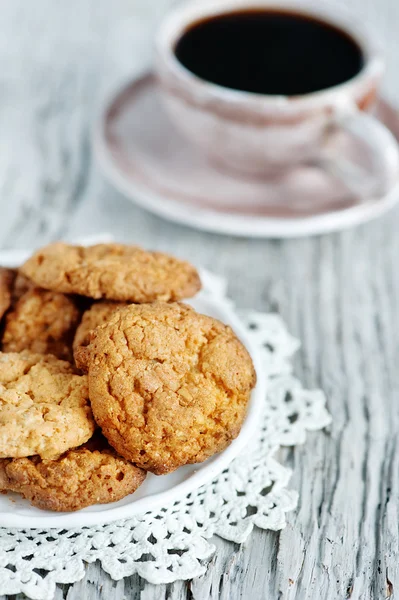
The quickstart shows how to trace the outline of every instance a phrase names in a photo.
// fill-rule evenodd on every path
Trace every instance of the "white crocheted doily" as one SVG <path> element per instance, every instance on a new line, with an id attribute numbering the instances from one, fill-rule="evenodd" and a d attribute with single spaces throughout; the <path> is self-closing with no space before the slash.
<path id="1" fill-rule="evenodd" d="M 56 583 L 73 583 L 84 577 L 85 563 L 99 560 L 104 570 L 115 580 L 137 573 L 151 583 L 166 583 L 181 579 L 186 580 L 204 574 L 214 549 L 210 538 L 215 535 L 239 543 L 247 539 L 254 526 L 264 529 L 278 530 L 286 526 L 285 513 L 295 508 L 297 501 L 297 492 L 286 488 L 291 472 L 275 460 L 274 456 L 279 446 L 291 446 L 304 443 L 307 430 L 318 430 L 330 423 L 330 417 L 325 408 L 325 399 L 322 391 L 306 391 L 291 373 L 290 358 L 300 344 L 287 333 L 282 321 L 277 315 L 245 312 L 240 315 L 254 341 L 262 351 L 264 371 L 257 376 L 268 378 L 268 393 L 258 434 L 251 445 L 213 482 L 202 487 L 182 500 L 155 512 L 146 513 L 138 517 L 101 526 L 71 530 L 28 530 L 0 529 L 0 594 L 16 594 L 21 592 L 35 600 L 49 600 L 54 597 Z M 208 292 L 220 298 L 224 296 L 225 285 L 223 281 L 210 274 L 203 277 Z"/>

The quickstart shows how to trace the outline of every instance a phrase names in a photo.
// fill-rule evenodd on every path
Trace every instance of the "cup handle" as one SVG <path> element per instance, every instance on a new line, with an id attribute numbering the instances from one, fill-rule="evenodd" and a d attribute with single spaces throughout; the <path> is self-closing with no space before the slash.
<path id="1" fill-rule="evenodd" d="M 324 146 L 317 162 L 326 172 L 339 179 L 353 192 L 365 198 L 386 194 L 392 188 L 398 177 L 399 169 L 399 153 L 398 144 L 392 133 L 376 119 L 354 106 L 351 112 L 339 113 L 334 116 L 330 131 L 331 135 L 335 131 L 343 131 L 355 138 L 366 147 L 370 157 L 370 165 L 362 166 L 342 156 L 337 155 L 329 143 L 330 134 L 326 138 Z"/>

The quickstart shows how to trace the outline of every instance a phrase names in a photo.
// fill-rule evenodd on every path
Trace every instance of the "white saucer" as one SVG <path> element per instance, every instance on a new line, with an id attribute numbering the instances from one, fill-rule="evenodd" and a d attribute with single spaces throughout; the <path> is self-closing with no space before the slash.
<path id="1" fill-rule="evenodd" d="M 386 196 L 375 198 L 359 198 L 349 192 L 345 187 L 316 168 L 308 167 L 297 168 L 278 180 L 271 181 L 243 177 L 238 174 L 225 171 L 210 162 L 193 146 L 182 137 L 170 121 L 159 101 L 154 77 L 149 72 L 137 78 L 115 95 L 105 108 L 95 130 L 94 145 L 97 156 L 110 181 L 131 200 L 146 209 L 167 219 L 201 229 L 226 234 L 255 237 L 292 237 L 316 234 L 347 228 L 379 216 L 394 205 L 399 200 L 399 181 Z M 386 101 L 378 99 L 375 111 L 378 118 L 399 138 L 399 115 Z M 339 143 L 347 147 L 353 145 L 349 139 L 342 137 Z"/>
<path id="2" fill-rule="evenodd" d="M 203 463 L 182 467 L 169 475 L 159 476 L 149 474 L 143 484 L 137 491 L 118 502 L 102 505 L 95 505 L 77 512 L 61 513 L 41 510 L 32 506 L 28 501 L 15 494 L 0 495 L 0 526 L 12 528 L 71 528 L 102 524 L 121 519 L 129 518 L 137 514 L 159 509 L 182 498 L 195 489 L 212 480 L 224 470 L 229 464 L 244 448 L 256 434 L 266 396 L 265 377 L 260 376 L 264 370 L 259 351 L 248 337 L 246 330 L 230 305 L 229 301 L 222 297 L 214 297 L 201 293 L 189 302 L 197 311 L 215 317 L 231 326 L 251 354 L 258 377 L 258 382 L 252 393 L 245 422 L 238 437 L 222 452 Z M 0 264 L 6 266 L 18 266 L 30 256 L 31 252 L 1 251 L 0 256 Z"/>

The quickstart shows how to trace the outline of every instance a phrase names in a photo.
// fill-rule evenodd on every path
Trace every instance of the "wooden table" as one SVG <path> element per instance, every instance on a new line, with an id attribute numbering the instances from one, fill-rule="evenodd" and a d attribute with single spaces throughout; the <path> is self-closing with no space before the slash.
<path id="1" fill-rule="evenodd" d="M 324 388 L 334 420 L 329 432 L 309 434 L 307 444 L 285 454 L 285 461 L 295 470 L 291 485 L 300 491 L 299 509 L 289 515 L 287 528 L 279 534 L 257 530 L 243 547 L 216 538 L 217 551 L 205 576 L 195 580 L 166 586 L 152 586 L 136 576 L 114 583 L 97 564 L 89 566 L 82 582 L 57 589 L 56 600 L 189 599 L 255 600 L 284 599 L 381 599 L 399 592 L 398 518 L 399 514 L 399 273 L 399 208 L 378 221 L 349 232 L 300 241 L 259 241 L 206 234 L 168 223 L 136 208 L 106 184 L 93 161 L 90 146 L 90 129 L 97 107 L 108 90 L 129 75 L 138 40 L 147 48 L 153 25 L 165 9 L 167 0 L 72 0 L 68 2 L 3 0 L 0 15 L 0 245 L 6 248 L 39 245 L 56 238 L 110 231 L 120 240 L 174 252 L 229 278 L 231 295 L 241 307 L 278 311 L 304 344 L 296 362 L 296 371 L 307 386 Z M 350 0 L 358 14 L 375 28 L 385 43 L 390 64 L 386 88 L 392 98 L 399 100 L 399 78 L 397 74 L 399 3 L 394 0 Z"/>

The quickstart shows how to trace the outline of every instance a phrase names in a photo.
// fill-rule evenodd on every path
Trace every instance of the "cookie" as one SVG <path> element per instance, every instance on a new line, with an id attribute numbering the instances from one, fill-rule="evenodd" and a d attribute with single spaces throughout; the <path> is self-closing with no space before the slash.
<path id="1" fill-rule="evenodd" d="M 12 295 L 14 282 L 16 277 L 16 271 L 8 268 L 0 267 L 0 321 L 4 315 L 11 305 L 12 299 Z"/>
<path id="2" fill-rule="evenodd" d="M 107 444 L 90 441 L 88 444 L 68 451 L 56 460 L 42 460 L 38 457 L 0 460 L 0 490 L 18 492 L 38 508 L 55 511 L 75 511 L 94 504 L 102 504 L 117 501 L 135 492 L 145 479 L 146 473 L 121 457 Z"/>
<path id="3" fill-rule="evenodd" d="M 199 314 L 184 304 L 156 302 L 152 304 L 132 305 L 116 311 L 109 321 L 95 330 L 88 348 L 88 363 L 89 391 L 94 417 L 111 445 L 123 456 L 143 468 L 157 474 L 169 473 L 184 464 L 200 462 L 225 448 L 238 434 L 245 417 L 251 390 L 255 384 L 256 376 L 250 356 L 230 328 L 213 318 Z"/>
<path id="4" fill-rule="evenodd" d="M 47 354 L 52 354 L 61 359 L 72 361 L 73 356 L 72 351 L 72 344 L 76 329 L 80 319 L 80 312 L 73 298 L 68 297 L 63 294 L 38 288 L 33 288 L 23 294 L 16 303 L 13 310 L 7 314 L 1 349 L 6 352 L 19 352 L 23 350 L 29 350 L 34 353 Z"/>
<path id="5" fill-rule="evenodd" d="M 21 296 L 33 286 L 33 283 L 16 269 L 0 267 L 0 321 L 7 311 L 14 306 Z"/>
<path id="6" fill-rule="evenodd" d="M 122 303 L 99 301 L 101 302 L 94 303 L 89 309 L 84 312 L 81 322 L 76 330 L 73 343 L 73 351 L 76 364 L 78 368 L 85 369 L 85 349 L 89 344 L 91 332 L 99 326 L 107 322 L 111 316 L 117 309 L 125 307 L 127 303 Z"/>
<path id="7" fill-rule="evenodd" d="M 32 456 L 37 454 L 43 458 L 57 457 L 65 451 L 83 444 L 92 436 L 95 426 L 88 397 L 88 387 L 87 376 L 78 375 L 74 367 L 68 362 L 58 360 L 55 356 L 35 354 L 26 351 L 21 353 L 0 353 L 0 458 Z"/>
<path id="8" fill-rule="evenodd" d="M 27 292 L 31 289 L 35 287 L 33 282 L 17 270 L 16 275 L 14 282 L 12 294 L 12 306 L 14 306 L 19 299 Z"/>
<path id="9" fill-rule="evenodd" d="M 172 301 L 193 296 L 201 287 L 199 276 L 195 268 L 188 263 L 159 252 L 150 252 L 138 247 L 119 244 L 101 244 L 88 247 L 74 246 L 59 242 L 47 246 L 36 252 L 20 269 L 22 273 L 34 281 L 37 286 L 64 293 L 74 293 L 97 299 L 105 298 L 110 300 L 143 303 L 159 300 Z"/>

